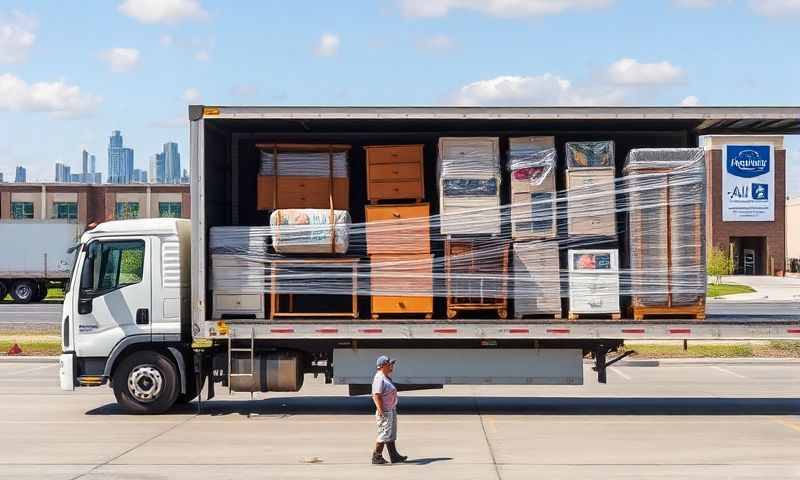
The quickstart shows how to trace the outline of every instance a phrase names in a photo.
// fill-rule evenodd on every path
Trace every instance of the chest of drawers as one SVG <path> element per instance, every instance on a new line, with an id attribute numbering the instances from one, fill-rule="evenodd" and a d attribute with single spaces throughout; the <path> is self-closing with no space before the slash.
<path id="1" fill-rule="evenodd" d="M 429 204 L 425 203 L 420 204 L 372 205 L 365 206 L 366 218 L 367 251 L 369 255 L 382 254 L 425 254 L 430 253 L 429 219 L 430 211 Z"/>
<path id="2" fill-rule="evenodd" d="M 424 314 L 427 319 L 431 317 L 433 310 L 433 281 L 432 277 L 433 255 L 427 254 L 416 255 L 370 255 L 371 269 L 371 308 L 374 319 L 383 314 L 400 314 L 413 313 Z"/>
<path id="3" fill-rule="evenodd" d="M 413 199 L 420 203 L 425 197 L 423 161 L 423 145 L 383 145 L 365 147 L 367 164 L 367 197 L 370 202 L 377 202 L 383 200 Z"/>

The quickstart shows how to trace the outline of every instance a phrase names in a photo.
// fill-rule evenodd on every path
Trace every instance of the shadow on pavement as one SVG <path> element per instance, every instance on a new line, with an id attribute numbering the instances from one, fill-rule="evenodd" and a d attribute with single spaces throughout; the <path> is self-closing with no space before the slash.
<path id="1" fill-rule="evenodd" d="M 470 414 L 517 415 L 752 415 L 800 415 L 800 398 L 713 398 L 705 397 L 655 398 L 581 397 L 438 397 L 402 396 L 398 410 L 401 415 L 451 415 Z M 363 397 L 321 396 L 276 397 L 260 400 L 215 400 L 203 402 L 200 414 L 212 416 L 233 415 L 276 417 L 303 415 L 372 414 L 373 408 L 371 399 Z M 109 404 L 86 412 L 87 415 L 126 415 L 117 404 Z M 197 414 L 197 402 L 174 407 L 169 414 Z"/>

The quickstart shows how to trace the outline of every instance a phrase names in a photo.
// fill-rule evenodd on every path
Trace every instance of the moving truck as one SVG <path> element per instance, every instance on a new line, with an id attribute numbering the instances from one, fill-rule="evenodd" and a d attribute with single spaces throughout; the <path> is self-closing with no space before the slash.
<path id="1" fill-rule="evenodd" d="M 53 220 L 1 220 L 0 226 L 0 300 L 9 295 L 15 303 L 26 303 L 42 301 L 47 295 L 48 288 L 52 286 L 63 286 L 70 276 L 74 255 L 72 249 L 77 243 L 83 230 L 82 226 L 75 221 Z"/>
<path id="2" fill-rule="evenodd" d="M 399 318 L 369 315 L 368 299 L 360 298 L 352 316 L 289 315 L 222 315 L 214 305 L 210 232 L 217 227 L 269 225 L 269 215 L 257 208 L 258 144 L 345 144 L 351 147 L 349 210 L 355 223 L 364 222 L 363 207 L 366 203 L 363 146 L 423 144 L 427 198 L 436 201 L 436 144 L 441 137 L 498 137 L 501 151 L 510 136 L 553 135 L 561 153 L 565 141 L 610 140 L 615 142 L 618 173 L 629 149 L 698 147 L 699 135 L 732 133 L 767 134 L 800 132 L 800 108 L 625 107 L 564 108 L 356 107 L 240 107 L 190 106 L 190 131 L 192 219 L 127 220 L 103 223 L 82 235 L 71 284 L 64 300 L 60 378 L 62 389 L 109 384 L 122 407 L 136 413 L 162 413 L 178 402 L 192 401 L 204 387 L 209 399 L 220 385 L 231 391 L 298 391 L 306 374 L 322 374 L 328 383 L 349 385 L 351 394 L 367 393 L 377 355 L 385 353 L 401 361 L 395 380 L 404 389 L 438 388 L 448 384 L 583 384 L 583 358 L 592 357 L 599 382 L 606 382 L 606 367 L 623 356 L 624 340 L 788 339 L 800 337 L 798 319 L 757 317 L 689 319 L 668 316 L 635 321 L 624 309 L 621 318 L 519 318 L 484 311 L 444 316 L 441 297 L 432 319 L 420 314 Z M 321 291 L 329 280 L 325 277 L 308 278 Z M 268 302 L 267 292 L 262 292 L 261 301 Z M 566 296 L 556 288 L 552 295 Z"/>

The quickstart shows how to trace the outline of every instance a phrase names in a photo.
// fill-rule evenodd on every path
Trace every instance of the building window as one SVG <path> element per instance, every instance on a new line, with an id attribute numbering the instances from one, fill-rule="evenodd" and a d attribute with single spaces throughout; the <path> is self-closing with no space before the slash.
<path id="1" fill-rule="evenodd" d="M 177 218 L 181 217 L 181 202 L 159 202 L 159 217 Z"/>
<path id="2" fill-rule="evenodd" d="M 11 202 L 11 208 L 12 218 L 17 219 L 34 219 L 34 207 L 32 202 Z"/>
<path id="3" fill-rule="evenodd" d="M 77 202 L 54 202 L 54 212 L 55 218 L 60 219 L 77 219 Z"/>
<path id="4" fill-rule="evenodd" d="M 115 210 L 115 219 L 134 219 L 139 217 L 139 202 L 117 202 Z"/>

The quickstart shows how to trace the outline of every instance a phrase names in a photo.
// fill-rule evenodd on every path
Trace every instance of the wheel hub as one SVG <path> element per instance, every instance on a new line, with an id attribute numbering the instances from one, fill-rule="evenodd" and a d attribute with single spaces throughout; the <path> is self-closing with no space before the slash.
<path id="1" fill-rule="evenodd" d="M 19 298 L 26 298 L 32 295 L 32 289 L 27 285 L 22 285 L 18 287 L 17 286 L 16 292 Z"/>
<path id="2" fill-rule="evenodd" d="M 151 365 L 141 365 L 132 369 L 127 381 L 129 391 L 134 398 L 140 402 L 147 403 L 157 400 L 161 392 L 163 385 L 163 378 L 161 373 L 158 369 Z"/>

